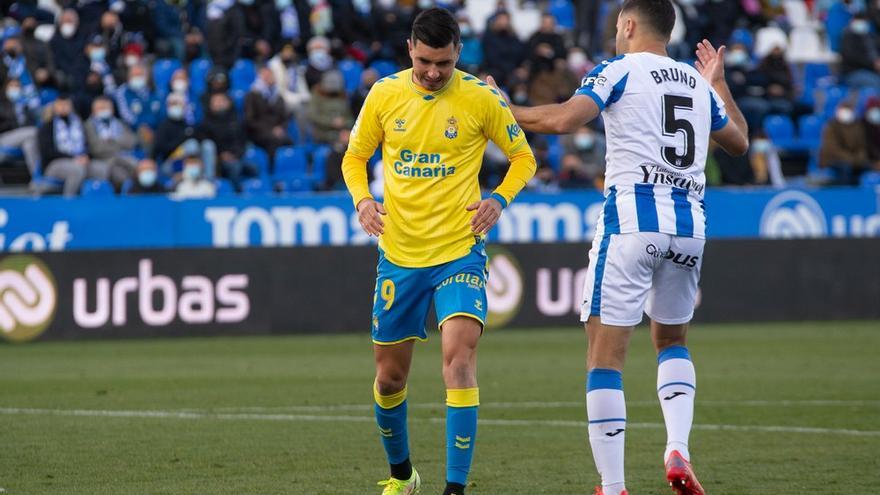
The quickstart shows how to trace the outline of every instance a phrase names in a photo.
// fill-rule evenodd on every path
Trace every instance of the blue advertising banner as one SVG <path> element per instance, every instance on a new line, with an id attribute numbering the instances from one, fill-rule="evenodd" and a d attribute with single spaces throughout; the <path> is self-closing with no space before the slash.
<path id="1" fill-rule="evenodd" d="M 317 195 L 263 196 L 223 196 L 210 200 L 177 201 L 164 197 L 120 197 L 67 199 L 52 197 L 38 199 L 0 198 L 0 250 L 5 252 L 194 247 L 269 247 L 339 245 L 364 245 L 375 241 L 361 231 L 350 198 L 341 192 Z M 706 196 L 709 239 L 732 238 L 779 238 L 880 237 L 880 188 L 776 189 L 708 189 Z M 594 190 L 552 194 L 524 193 L 509 207 L 489 237 L 490 242 L 510 243 L 579 242 L 591 240 L 603 201 L 602 195 Z"/>

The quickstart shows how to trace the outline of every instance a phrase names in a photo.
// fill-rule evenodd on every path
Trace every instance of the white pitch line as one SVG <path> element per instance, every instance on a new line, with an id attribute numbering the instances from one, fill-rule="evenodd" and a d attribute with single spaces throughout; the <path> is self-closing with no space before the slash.
<path id="1" fill-rule="evenodd" d="M 322 422 L 348 422 L 371 423 L 375 421 L 372 417 L 364 416 L 334 415 L 263 414 L 247 413 L 225 413 L 186 411 L 144 410 L 106 410 L 15 408 L 0 408 L 0 414 L 11 415 L 41 415 L 75 417 L 105 417 L 128 418 L 202 420 L 255 421 Z M 733 425 L 697 424 L 692 427 L 697 430 L 718 431 L 795 433 L 814 434 L 832 434 L 863 437 L 880 437 L 880 431 L 826 428 L 787 426 Z M 585 428 L 587 424 L 583 421 L 536 419 L 481 419 L 478 424 L 486 426 L 535 426 Z M 629 423 L 627 427 L 639 429 L 661 429 L 666 427 L 661 423 Z M 445 418 L 410 418 L 410 422 L 429 423 L 445 423 Z"/>
<path id="2" fill-rule="evenodd" d="M 758 400 L 726 401 L 698 400 L 697 407 L 703 406 L 708 407 L 880 407 L 880 400 Z M 277 406 L 265 407 L 256 406 L 248 407 L 226 407 L 214 409 L 215 411 L 232 412 L 320 412 L 343 411 L 373 411 L 373 405 L 367 404 L 304 405 Z M 585 401 L 549 402 L 525 401 L 521 402 L 487 402 L 480 405 L 487 409 L 554 409 L 585 408 Z M 408 407 L 418 409 L 433 409 L 446 407 L 441 401 L 436 403 L 410 403 Z M 659 407 L 659 401 L 627 401 L 627 407 Z"/>

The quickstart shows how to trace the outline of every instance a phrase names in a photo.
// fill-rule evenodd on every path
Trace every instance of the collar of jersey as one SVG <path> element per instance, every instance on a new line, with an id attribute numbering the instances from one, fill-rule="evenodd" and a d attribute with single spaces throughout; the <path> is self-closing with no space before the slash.
<path id="1" fill-rule="evenodd" d="M 409 73 L 407 78 L 409 86 L 412 90 L 420 96 L 424 97 L 429 95 L 435 98 L 439 97 L 442 94 L 448 89 L 459 75 L 459 71 L 456 69 L 453 74 L 444 86 L 438 90 L 431 92 L 426 90 L 412 81 L 412 69 L 409 69 Z"/>

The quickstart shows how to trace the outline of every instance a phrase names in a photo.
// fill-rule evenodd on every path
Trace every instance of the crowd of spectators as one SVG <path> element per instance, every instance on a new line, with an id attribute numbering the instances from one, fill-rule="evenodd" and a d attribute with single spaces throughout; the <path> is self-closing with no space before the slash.
<path id="1" fill-rule="evenodd" d="M 409 64 L 406 43 L 412 19 L 423 9 L 437 5 L 453 10 L 460 22 L 463 46 L 459 67 L 482 78 L 492 74 L 516 104 L 535 105 L 564 101 L 572 95 L 584 74 L 613 52 L 618 0 L 499 0 L 485 21 L 476 22 L 465 0 L 24 0 L 0 3 L 2 49 L 0 67 L 0 174 L 19 164 L 26 169 L 33 192 L 76 195 L 100 182 L 123 194 L 172 193 L 180 197 L 207 197 L 222 191 L 323 190 L 343 188 L 340 166 L 352 125 L 372 84 Z M 674 0 L 679 15 L 669 53 L 690 62 L 698 39 L 728 45 L 727 78 L 733 94 L 750 124 L 753 145 L 748 156 L 735 159 L 714 149 L 706 169 L 710 184 L 781 184 L 798 180 L 856 185 L 880 169 L 880 2 L 819 0 L 796 2 L 765 0 Z M 566 137 L 529 135 L 540 166 L 529 188 L 542 191 L 603 187 L 605 145 L 601 120 Z M 489 145 L 480 179 L 487 189 L 502 179 L 507 163 L 499 149 Z M 381 188 L 381 176 L 371 168 L 375 188 Z M 530 14 L 534 25 L 523 28 L 524 13 Z"/>

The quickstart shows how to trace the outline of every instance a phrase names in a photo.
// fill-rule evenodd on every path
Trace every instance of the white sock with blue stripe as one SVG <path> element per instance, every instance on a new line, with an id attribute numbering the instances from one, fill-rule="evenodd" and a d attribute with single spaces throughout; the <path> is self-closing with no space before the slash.
<path id="1" fill-rule="evenodd" d="M 601 478 L 604 495 L 618 495 L 625 489 L 624 480 L 624 446 L 626 422 L 626 408 L 622 382 L 622 372 L 610 369 L 592 369 L 587 376 L 587 392 L 586 397 L 589 426 L 589 438 L 595 463 Z"/>
<path id="2" fill-rule="evenodd" d="M 662 350 L 658 356 L 658 376 L 657 380 L 658 394 L 667 430 L 667 443 L 664 455 L 664 461 L 668 459 L 671 452 L 676 449 L 685 459 L 689 460 L 688 441 L 693 420 L 696 385 L 695 370 L 687 348 L 682 346 L 671 346 Z"/>

